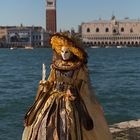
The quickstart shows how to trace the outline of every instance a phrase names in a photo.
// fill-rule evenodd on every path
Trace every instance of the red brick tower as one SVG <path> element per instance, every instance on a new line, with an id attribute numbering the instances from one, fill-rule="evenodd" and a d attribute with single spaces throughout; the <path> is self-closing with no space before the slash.
<path id="1" fill-rule="evenodd" d="M 46 31 L 50 33 L 55 33 L 57 29 L 55 28 L 57 28 L 56 25 L 56 0 L 46 0 Z"/>

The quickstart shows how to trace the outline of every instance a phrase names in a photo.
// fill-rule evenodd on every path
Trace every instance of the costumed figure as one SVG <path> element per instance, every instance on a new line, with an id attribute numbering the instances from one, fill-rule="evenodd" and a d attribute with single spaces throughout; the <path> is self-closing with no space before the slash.
<path id="1" fill-rule="evenodd" d="M 46 81 L 42 80 L 40 81 L 38 90 L 35 101 L 34 103 L 25 116 L 25 126 L 22 138 L 22 140 L 112 140 L 112 137 L 109 131 L 108 126 L 105 120 L 102 108 L 96 99 L 94 94 L 91 89 L 90 84 L 87 66 L 87 54 L 77 43 L 67 36 L 57 33 L 51 37 L 51 43 L 54 54 L 52 63 L 50 69 L 51 67 L 50 75 Z"/>

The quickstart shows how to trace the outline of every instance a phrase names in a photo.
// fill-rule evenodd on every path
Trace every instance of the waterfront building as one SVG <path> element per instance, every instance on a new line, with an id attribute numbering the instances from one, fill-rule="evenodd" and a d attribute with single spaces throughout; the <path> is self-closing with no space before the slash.
<path id="1" fill-rule="evenodd" d="M 6 42 L 7 45 L 11 47 L 11 46 L 14 47 L 23 47 L 31 45 L 31 29 L 29 29 L 25 27 L 20 26 L 20 27 L 11 28 L 7 29 Z"/>
<path id="2" fill-rule="evenodd" d="M 46 0 L 46 31 L 50 33 L 55 33 L 57 29 L 56 22 L 56 0 Z"/>
<path id="3" fill-rule="evenodd" d="M 48 40 L 49 34 L 47 33 L 46 32 L 42 27 L 38 26 L 19 26 L 12 28 L 8 28 L 7 31 L 6 39 L 6 43 L 8 46 L 19 47 L 31 46 L 36 47 L 43 47 L 48 45 Z"/>
<path id="4" fill-rule="evenodd" d="M 44 29 L 41 27 L 34 29 L 31 31 L 31 42 L 32 46 L 37 47 L 41 46 L 42 47 L 48 46 L 49 44 L 49 33 L 46 32 L 45 29 Z"/>
<path id="5" fill-rule="evenodd" d="M 12 28 L 16 28 L 16 26 L 0 26 L 0 40 L 1 38 L 5 38 L 5 37 L 7 34 L 7 29 Z"/>
<path id="6" fill-rule="evenodd" d="M 4 37 L 5 37 L 6 33 L 6 31 L 7 31 L 5 27 L 1 26 L 0 27 L 0 39 Z"/>
<path id="7" fill-rule="evenodd" d="M 9 27 L 10 26 L 0 26 L 0 47 L 6 47 L 6 40 L 7 30 Z M 10 27 L 14 27 L 16 26 L 12 26 Z"/>
<path id="8" fill-rule="evenodd" d="M 4 45 L 6 32 L 6 29 L 2 27 L 0 27 L 0 47 L 3 47 Z"/>
<path id="9" fill-rule="evenodd" d="M 116 20 L 115 16 L 112 16 L 111 20 L 106 20 L 98 19 L 100 20 L 84 23 L 81 24 L 81 32 L 83 43 L 89 46 L 98 46 L 102 47 L 109 46 L 140 46 L 140 20 L 134 20 L 127 18 L 126 18 L 122 20 Z"/>
<path id="10" fill-rule="evenodd" d="M 44 29 L 40 26 L 26 26 L 20 25 L 22 26 L 0 26 L 0 47 L 23 47 L 27 46 L 38 47 L 48 47 L 49 43 L 49 33 L 46 32 L 45 29 Z"/>

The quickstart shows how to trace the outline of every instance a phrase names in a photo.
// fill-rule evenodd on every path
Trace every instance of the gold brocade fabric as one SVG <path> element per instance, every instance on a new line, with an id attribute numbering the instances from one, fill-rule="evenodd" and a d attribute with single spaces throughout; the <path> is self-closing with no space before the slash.
<path id="1" fill-rule="evenodd" d="M 106 122 L 104 116 L 103 112 L 100 105 L 97 101 L 95 97 L 92 97 L 92 101 L 91 98 L 88 77 L 88 72 L 86 66 L 82 64 L 76 63 L 75 66 L 73 64 L 66 67 L 56 63 L 52 65 L 50 75 L 46 83 L 40 82 L 36 98 L 34 103 L 25 116 L 25 126 L 22 138 L 22 140 L 112 140 L 112 137 L 110 133 Z M 66 76 L 68 80 L 63 80 Z"/>

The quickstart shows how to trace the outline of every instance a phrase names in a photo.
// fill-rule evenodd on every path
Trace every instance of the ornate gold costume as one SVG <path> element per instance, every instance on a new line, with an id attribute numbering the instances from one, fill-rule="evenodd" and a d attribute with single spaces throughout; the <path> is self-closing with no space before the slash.
<path id="1" fill-rule="evenodd" d="M 107 125 L 100 105 L 92 93 L 93 97 L 91 99 L 90 93 L 91 91 L 89 86 L 88 71 L 86 65 L 81 59 L 74 61 L 64 61 L 60 59 L 53 62 L 51 66 L 51 71 L 48 79 L 44 84 L 41 80 L 40 82 L 37 94 L 36 99 L 32 107 L 30 108 L 25 117 L 25 127 L 23 135 L 22 140 L 112 140 L 112 138 Z"/>

